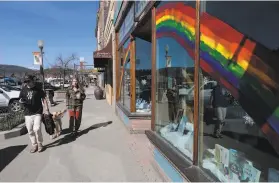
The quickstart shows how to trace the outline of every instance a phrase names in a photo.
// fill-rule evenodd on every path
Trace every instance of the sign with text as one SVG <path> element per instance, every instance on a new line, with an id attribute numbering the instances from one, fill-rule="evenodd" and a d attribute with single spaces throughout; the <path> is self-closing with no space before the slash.
<path id="1" fill-rule="evenodd" d="M 94 58 L 112 58 L 112 54 L 109 52 L 98 52 L 98 51 L 94 53 Z"/>

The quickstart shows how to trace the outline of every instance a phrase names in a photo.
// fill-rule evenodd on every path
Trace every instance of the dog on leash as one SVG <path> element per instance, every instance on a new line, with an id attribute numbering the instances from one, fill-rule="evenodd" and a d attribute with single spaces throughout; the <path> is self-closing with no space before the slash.
<path id="1" fill-rule="evenodd" d="M 53 112 L 52 115 L 53 120 L 55 125 L 54 134 L 52 135 L 51 136 L 52 139 L 54 139 L 61 135 L 62 127 L 62 119 L 64 115 L 67 111 L 66 109 L 62 111 Z"/>

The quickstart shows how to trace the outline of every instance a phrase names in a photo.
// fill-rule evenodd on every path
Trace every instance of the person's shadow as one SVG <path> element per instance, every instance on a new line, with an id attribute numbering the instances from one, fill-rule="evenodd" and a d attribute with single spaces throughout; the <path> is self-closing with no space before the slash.
<path id="1" fill-rule="evenodd" d="M 89 131 L 102 127 L 106 127 L 108 125 L 112 124 L 112 121 L 109 121 L 107 122 L 95 124 L 85 129 L 78 132 L 76 136 L 72 136 L 71 134 L 68 134 L 70 132 L 69 129 L 65 129 L 62 134 L 67 134 L 63 138 L 57 140 L 51 143 L 44 146 L 45 148 L 49 148 L 58 146 L 70 143 L 74 141 L 79 137 L 83 135 L 88 133 Z"/>
<path id="2" fill-rule="evenodd" d="M 12 146 L 1 149 L 0 150 L 0 172 L 11 162 L 28 146 L 26 145 L 19 145 L 15 146 Z"/>

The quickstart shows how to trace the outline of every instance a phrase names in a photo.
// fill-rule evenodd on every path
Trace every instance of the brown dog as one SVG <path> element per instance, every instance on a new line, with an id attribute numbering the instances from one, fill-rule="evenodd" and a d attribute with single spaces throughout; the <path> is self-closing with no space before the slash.
<path id="1" fill-rule="evenodd" d="M 52 113 L 52 117 L 54 121 L 55 125 L 55 131 L 53 135 L 50 137 L 53 139 L 58 138 L 56 137 L 60 136 L 62 129 L 62 119 L 64 115 L 67 111 L 68 110 L 64 110 L 62 111 L 54 112 Z"/>

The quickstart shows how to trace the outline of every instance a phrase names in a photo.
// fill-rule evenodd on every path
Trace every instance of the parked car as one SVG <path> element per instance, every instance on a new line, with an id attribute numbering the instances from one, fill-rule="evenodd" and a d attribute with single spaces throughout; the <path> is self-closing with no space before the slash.
<path id="1" fill-rule="evenodd" d="M 199 96 L 203 96 L 203 97 L 206 102 L 207 105 L 210 99 L 211 94 L 213 86 L 216 84 L 216 81 L 209 81 L 209 82 L 202 84 L 200 87 L 202 93 L 203 94 Z M 187 101 L 194 101 L 194 86 L 190 86 L 192 87 L 188 87 L 179 89 L 179 95 L 185 95 L 187 97 Z"/>
<path id="2" fill-rule="evenodd" d="M 59 87 L 52 86 L 50 83 L 45 82 L 44 86 L 45 84 L 45 89 L 50 89 L 55 91 L 61 88 Z"/>
<path id="3" fill-rule="evenodd" d="M 54 86 L 49 83 L 45 82 L 44 84 L 44 88 L 47 90 L 51 90 L 55 91 L 61 88 L 59 87 Z M 42 82 L 37 81 L 36 84 L 39 88 L 42 88 Z"/>
<path id="4" fill-rule="evenodd" d="M 0 87 L 3 86 L 10 90 L 21 91 L 21 88 L 8 85 L 0 85 Z"/>
<path id="5" fill-rule="evenodd" d="M 247 115 L 246 113 L 239 104 L 228 92 L 226 95 L 229 104 L 227 108 L 226 121 L 235 121 L 233 122 L 239 121 L 243 121 L 244 119 L 243 117 Z M 202 90 L 201 89 L 201 93 L 200 97 L 202 98 L 204 107 L 204 117 L 208 119 L 204 119 L 205 121 L 212 120 L 207 118 L 209 117 L 207 116 L 215 117 L 210 115 L 215 115 L 213 114 L 207 115 L 207 114 L 212 112 L 213 111 L 209 108 L 210 99 L 213 88 L 215 86 L 216 82 L 217 81 L 210 81 L 205 84 L 203 84 L 200 86 Z M 193 86 L 185 92 L 183 94 L 185 93 L 186 101 L 187 105 L 193 107 L 194 103 L 194 86 Z"/>
<path id="6" fill-rule="evenodd" d="M 61 88 L 63 86 L 64 85 L 64 88 L 67 88 L 71 85 L 69 83 L 65 81 L 65 83 L 63 84 L 63 82 L 59 82 L 53 83 L 53 85 L 52 86 Z"/>
<path id="7" fill-rule="evenodd" d="M 20 89 L 22 84 L 21 81 L 15 78 L 4 77 L 6 78 L 1 78 L 0 81 L 0 85 L 6 85 L 14 87 Z"/>
<path id="8" fill-rule="evenodd" d="M 7 109 L 11 112 L 18 112 L 22 110 L 22 107 L 20 103 L 19 104 L 19 99 L 20 89 L 15 88 L 10 86 L 4 85 L 0 85 L 0 108 L 9 108 Z"/>

